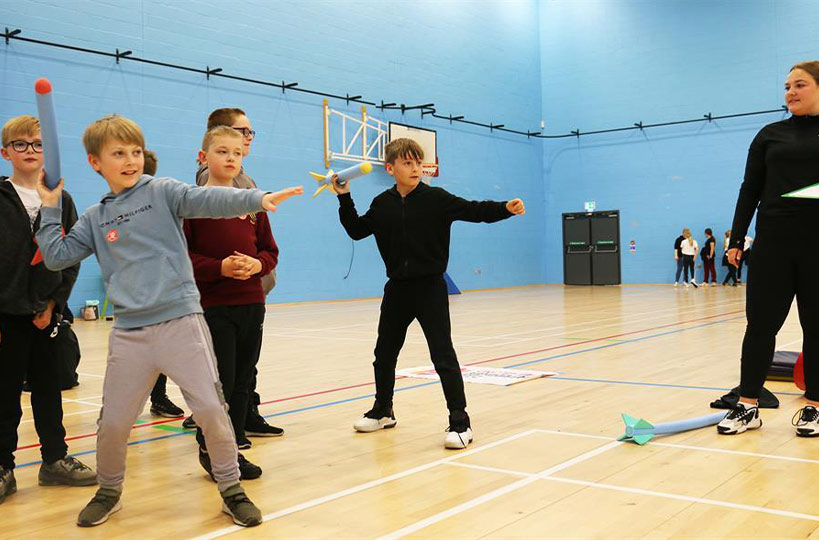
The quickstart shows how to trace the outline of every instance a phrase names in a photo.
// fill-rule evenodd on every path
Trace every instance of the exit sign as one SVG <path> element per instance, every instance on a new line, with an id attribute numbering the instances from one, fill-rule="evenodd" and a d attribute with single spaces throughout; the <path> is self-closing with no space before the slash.
<path id="1" fill-rule="evenodd" d="M 595 210 L 596 206 L 596 202 L 594 201 L 586 201 L 584 204 L 585 211 L 588 212 L 592 212 Z"/>

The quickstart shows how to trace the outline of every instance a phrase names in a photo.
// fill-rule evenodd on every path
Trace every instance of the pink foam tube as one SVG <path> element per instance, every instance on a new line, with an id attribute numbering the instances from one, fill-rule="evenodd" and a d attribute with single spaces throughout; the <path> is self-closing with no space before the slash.
<path id="1" fill-rule="evenodd" d="M 58 140 L 55 110 L 51 82 L 46 78 L 39 78 L 35 83 L 36 100 L 43 146 L 45 178 L 46 184 L 52 189 L 56 187 L 59 182 L 61 175 Z"/>

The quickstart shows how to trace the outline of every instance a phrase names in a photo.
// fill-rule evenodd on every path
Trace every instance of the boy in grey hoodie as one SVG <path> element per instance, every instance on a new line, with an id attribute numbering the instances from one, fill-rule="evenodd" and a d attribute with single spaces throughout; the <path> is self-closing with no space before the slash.
<path id="1" fill-rule="evenodd" d="M 120 499 L 124 478 L 128 434 L 145 404 L 158 373 L 165 373 L 179 385 L 203 432 L 210 455 L 213 473 L 223 499 L 223 510 L 240 526 L 257 526 L 261 521 L 261 511 L 248 499 L 239 483 L 238 452 L 220 386 L 210 334 L 205 323 L 182 228 L 182 218 L 203 217 L 231 217 L 261 210 L 275 211 L 276 204 L 302 192 L 301 186 L 273 193 L 229 188 L 202 189 L 171 179 L 142 175 L 144 140 L 140 127 L 126 117 L 106 116 L 88 127 L 83 137 L 90 165 L 105 179 L 112 190 L 99 203 L 88 208 L 68 234 L 61 238 L 59 202 L 63 182 L 51 191 L 41 179 L 38 189 L 43 203 L 41 226 L 36 236 L 47 268 L 57 270 L 68 267 L 93 254 L 97 257 L 109 297 L 118 313 L 110 336 L 102 408 L 99 420 L 97 469 L 100 489 L 79 515 L 77 524 L 86 527 L 100 524 L 121 508 Z"/>

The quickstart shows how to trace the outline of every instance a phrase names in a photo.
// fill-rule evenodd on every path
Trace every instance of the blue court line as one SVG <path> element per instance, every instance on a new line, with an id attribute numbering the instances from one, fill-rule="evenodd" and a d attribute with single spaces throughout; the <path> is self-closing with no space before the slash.
<path id="1" fill-rule="evenodd" d="M 684 389 L 690 389 L 714 391 L 730 391 L 731 388 L 672 384 L 632 381 L 626 381 L 602 379 L 564 377 L 556 376 L 552 376 L 548 379 L 554 379 L 579 382 L 589 382 L 626 385 L 647 386 Z M 791 392 L 772 392 L 772 394 L 790 396 L 803 396 L 803 393 Z"/>
<path id="2" fill-rule="evenodd" d="M 283 416 L 320 408 L 371 398 L 374 398 L 374 394 L 364 395 L 320 404 L 276 413 L 264 416 L 264 418 L 270 418 L 278 416 Z M 178 432 L 151 438 L 128 442 L 126 446 L 135 446 L 141 444 L 182 436 L 195 434 L 196 430 L 190 430 L 183 432 Z M 395 389 L 395 393 L 403 391 L 439 384 L 438 380 Z M 16 465 L 18 469 L 41 464 L 42 460 L 38 460 Z M 96 453 L 96 448 L 89 450 L 69 454 L 76 457 Z"/>
<path id="3" fill-rule="evenodd" d="M 717 321 L 713 321 L 703 324 L 661 333 L 590 348 L 510 365 L 504 367 L 515 367 L 553 360 L 561 358 L 627 344 L 709 326 L 743 318 L 745 315 Z M 366 395 L 295 409 L 262 416 L 266 418 L 272 418 L 346 403 L 374 397 L 374 393 Z M 130 446 L 191 434 L 195 432 L 191 430 L 190 432 L 182 432 L 126 443 Z M 394 391 L 399 392 L 439 384 L 438 380 L 430 382 L 399 388 Z M 42 460 L 38 460 L 18 465 L 17 468 L 22 468 L 40 464 Z M 96 453 L 96 449 L 70 454 L 75 456 L 79 456 Z M 619 384 L 642 384 L 624 381 Z M 586 382 L 601 382 L 590 379 Z M 604 381 L 606 382 L 617 383 L 614 381 Z M 719 388 L 715 390 L 726 390 Z M 583 381 L 581 378 L 576 380 Z"/>

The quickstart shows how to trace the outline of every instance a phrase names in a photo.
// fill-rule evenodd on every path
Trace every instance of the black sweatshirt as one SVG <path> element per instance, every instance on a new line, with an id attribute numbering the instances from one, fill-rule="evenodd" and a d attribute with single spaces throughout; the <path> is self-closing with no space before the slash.
<path id="1" fill-rule="evenodd" d="M 506 208 L 506 202 L 484 201 L 468 201 L 451 194 L 443 189 L 421 183 L 403 198 L 394 186 L 375 197 L 365 215 L 358 216 L 350 193 L 338 195 L 340 221 L 351 238 L 358 241 L 374 233 L 389 279 L 404 280 L 444 274 L 448 264 L 451 225 L 455 220 L 491 223 L 506 219 L 512 215 Z"/>
<path id="2" fill-rule="evenodd" d="M 24 206 L 10 180 L 0 176 L 0 266 L 0 313 L 10 315 L 34 315 L 45 310 L 50 299 L 55 301 L 54 313 L 61 313 L 65 307 L 79 271 L 79 263 L 64 270 L 55 272 L 48 270 L 45 266 L 35 241 L 29 216 Z M 71 196 L 63 189 L 62 202 L 62 225 L 66 233 L 77 220 L 77 212 Z M 39 230 L 40 218 L 39 214 L 34 224 L 34 231 Z"/>
<path id="3" fill-rule="evenodd" d="M 744 180 L 741 186 L 731 230 L 730 248 L 742 249 L 750 222 L 758 205 L 757 227 L 775 227 L 783 223 L 791 223 L 794 218 L 812 220 L 814 224 L 819 216 L 819 200 L 784 198 L 781 195 L 819 182 L 819 116 L 792 116 L 787 119 L 767 125 L 758 133 L 751 144 L 747 160 Z"/>

